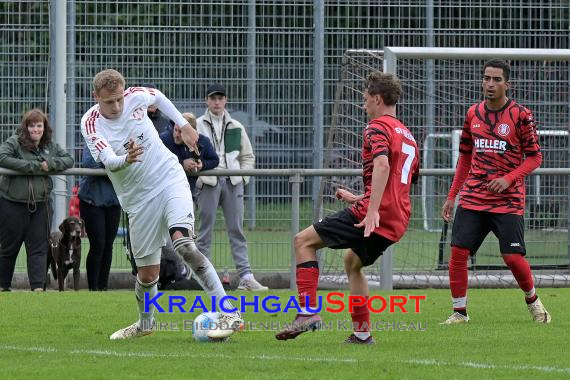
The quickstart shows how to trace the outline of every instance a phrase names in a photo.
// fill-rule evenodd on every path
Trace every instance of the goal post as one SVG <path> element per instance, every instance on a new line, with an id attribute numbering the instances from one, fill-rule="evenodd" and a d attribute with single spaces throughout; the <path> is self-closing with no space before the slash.
<path id="1" fill-rule="evenodd" d="M 497 58 L 508 60 L 549 61 L 570 61 L 570 49 L 500 49 L 478 48 L 447 48 L 413 47 L 385 47 L 383 50 L 384 62 L 384 72 L 396 73 L 397 59 L 420 59 L 424 60 L 435 59 L 465 59 L 486 61 L 490 59 Z"/>
<path id="2" fill-rule="evenodd" d="M 374 70 L 394 73 L 401 79 L 404 91 L 397 108 L 398 116 L 410 129 L 420 145 L 423 169 L 452 169 L 457 158 L 456 139 L 468 107 L 482 99 L 481 72 L 484 62 L 495 57 L 510 60 L 512 68 L 510 96 L 533 111 L 538 124 L 539 136 L 544 157 L 542 167 L 555 172 L 527 179 L 527 201 L 526 220 L 528 257 L 534 269 L 543 269 L 543 275 L 569 285 L 568 277 L 558 278 L 560 270 L 570 268 L 569 220 L 570 200 L 568 175 L 564 174 L 570 166 L 570 143 L 568 135 L 570 120 L 570 49 L 499 49 L 386 47 L 382 50 L 347 50 L 344 55 L 325 150 L 325 168 L 360 168 L 361 134 L 367 118 L 362 108 L 362 86 L 367 74 Z M 449 256 L 449 238 L 443 232 L 439 211 L 449 188 L 452 176 L 426 176 L 412 189 L 413 212 L 408 233 L 400 242 L 366 273 L 371 283 L 386 289 L 393 287 L 447 286 L 446 260 Z M 470 266 L 476 284 L 515 285 L 509 278 L 499 254 L 497 239 L 489 235 Z M 323 179 L 319 201 L 324 215 L 342 208 L 334 198 L 334 190 L 341 186 L 358 193 L 362 191 L 361 178 L 337 176 Z M 323 278 L 334 286 L 335 282 L 344 282 L 342 260 L 335 251 L 327 250 L 320 256 Z"/>

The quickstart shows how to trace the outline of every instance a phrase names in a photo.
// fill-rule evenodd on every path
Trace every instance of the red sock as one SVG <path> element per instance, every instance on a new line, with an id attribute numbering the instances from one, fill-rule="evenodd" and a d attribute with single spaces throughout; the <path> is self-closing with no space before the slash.
<path id="1" fill-rule="evenodd" d="M 317 291 L 319 275 L 319 268 L 302 268 L 296 268 L 296 282 L 298 291 L 299 299 L 299 303 L 302 308 L 306 307 L 305 296 L 309 296 L 309 306 L 312 308 L 316 308 L 317 304 Z"/>
<path id="2" fill-rule="evenodd" d="M 505 263 L 509 268 L 513 274 L 520 288 L 527 294 L 526 298 L 527 302 L 534 302 L 537 297 L 534 291 L 534 284 L 532 274 L 529 263 L 527 261 L 521 254 L 515 253 L 508 253 L 502 255 L 503 259 Z"/>
<path id="3" fill-rule="evenodd" d="M 354 331 L 357 332 L 370 332 L 370 312 L 365 304 L 361 306 L 354 306 L 351 314 L 352 322 L 358 324 Z M 368 301 L 368 295 L 364 298 Z"/>
<path id="4" fill-rule="evenodd" d="M 450 286 L 452 297 L 454 300 L 454 310 L 466 310 L 466 305 L 465 300 L 460 299 L 466 297 L 468 284 L 468 274 L 467 265 L 470 251 L 469 249 L 452 246 L 451 249 L 451 255 L 449 263 L 449 268 Z"/>

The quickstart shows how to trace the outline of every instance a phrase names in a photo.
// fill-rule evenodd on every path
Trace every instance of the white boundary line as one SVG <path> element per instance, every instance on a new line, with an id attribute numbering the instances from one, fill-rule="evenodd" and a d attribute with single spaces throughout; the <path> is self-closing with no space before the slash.
<path id="1" fill-rule="evenodd" d="M 514 365 L 500 365 L 488 363 L 466 362 L 449 362 L 432 359 L 425 359 L 421 360 L 408 360 L 403 363 L 411 364 L 431 366 L 461 367 L 483 369 L 501 369 L 519 371 L 527 371 L 531 370 L 535 371 L 551 373 L 570 373 L 570 368 L 547 366 Z"/>
<path id="2" fill-rule="evenodd" d="M 288 361 L 314 362 L 343 363 L 359 363 L 361 360 L 346 358 L 326 358 L 304 357 L 281 356 L 269 355 L 232 355 L 204 353 L 200 354 L 189 354 L 166 353 L 167 354 L 148 352 L 124 352 L 105 350 L 60 350 L 50 347 L 23 347 L 7 345 L 0 345 L 0 351 L 38 352 L 45 353 L 58 353 L 82 355 L 92 355 L 118 357 L 151 358 L 191 358 L 202 359 L 206 358 L 213 359 L 224 359 L 228 360 L 232 359 L 265 360 Z"/>
<path id="3" fill-rule="evenodd" d="M 88 355 L 118 357 L 135 358 L 187 358 L 234 359 L 264 360 L 314 362 L 355 363 L 367 361 L 347 358 L 326 358 L 304 357 L 281 356 L 269 355 L 247 355 L 243 356 L 205 353 L 201 354 L 191 354 L 169 353 L 165 354 L 148 352 L 124 352 L 105 350 L 59 350 L 52 347 L 23 347 L 8 345 L 0 345 L 0 351 L 38 352 L 45 353 L 62 353 L 80 355 Z M 469 361 L 465 362 L 451 362 L 432 359 L 419 359 L 402 361 L 401 363 L 417 365 L 433 366 L 438 367 L 462 367 L 478 369 L 501 369 L 515 371 L 535 371 L 549 373 L 561 373 L 570 374 L 570 368 L 547 366 L 515 365 L 502 365 L 489 363 L 473 362 Z"/>

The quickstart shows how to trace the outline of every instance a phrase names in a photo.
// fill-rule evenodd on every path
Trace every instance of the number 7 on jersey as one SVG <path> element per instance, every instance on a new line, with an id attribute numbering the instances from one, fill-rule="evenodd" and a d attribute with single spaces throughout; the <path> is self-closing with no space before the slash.
<path id="1" fill-rule="evenodd" d="M 408 184 L 409 178 L 409 174 L 411 166 L 415 157 L 415 148 L 412 146 L 405 143 L 402 143 L 402 153 L 404 153 L 407 157 L 402 168 L 401 178 L 401 182 L 404 184 Z"/>

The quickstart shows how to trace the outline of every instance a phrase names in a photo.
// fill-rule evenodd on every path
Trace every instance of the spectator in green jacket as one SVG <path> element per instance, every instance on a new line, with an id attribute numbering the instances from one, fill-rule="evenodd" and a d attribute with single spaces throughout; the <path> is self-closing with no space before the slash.
<path id="1" fill-rule="evenodd" d="M 0 290 L 5 291 L 10 290 L 17 257 L 23 242 L 26 248 L 28 277 L 31 289 L 35 291 L 44 291 L 47 270 L 46 266 L 49 249 L 48 238 L 50 231 L 51 210 L 50 199 L 53 184 L 50 176 L 34 174 L 57 172 L 73 167 L 73 158 L 52 140 L 52 130 L 45 114 L 40 109 L 32 109 L 25 114 L 18 132 L 7 139 L 0 147 L 0 167 L 19 171 L 30 175 L 0 175 Z"/>

